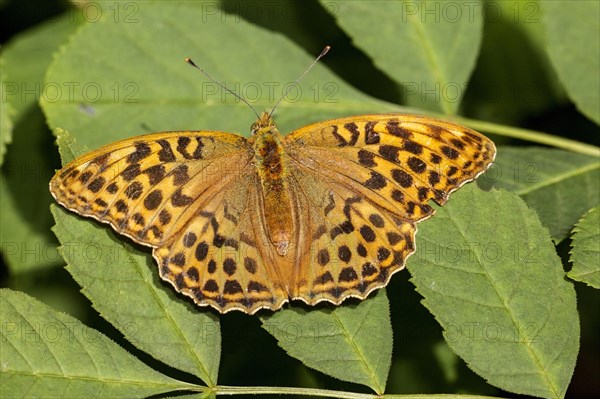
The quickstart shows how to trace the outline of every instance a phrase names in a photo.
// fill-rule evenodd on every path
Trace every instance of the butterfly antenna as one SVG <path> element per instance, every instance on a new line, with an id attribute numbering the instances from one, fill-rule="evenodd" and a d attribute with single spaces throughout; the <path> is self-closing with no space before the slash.
<path id="1" fill-rule="evenodd" d="M 218 85 L 223 89 L 230 93 L 250 107 L 257 117 L 260 119 L 260 116 L 251 104 L 246 100 L 235 92 L 230 89 L 220 82 L 215 79 L 210 75 L 203 69 L 195 64 L 190 58 L 186 58 L 185 61 L 192 66 L 198 70 L 203 74 L 210 80 Z"/>
<path id="2" fill-rule="evenodd" d="M 292 88 L 306 75 L 323 56 L 325 56 L 330 49 L 330 46 L 326 46 L 316 58 L 300 76 L 296 80 L 293 84 L 289 85 L 283 96 L 279 99 L 269 114 L 269 117 L 271 117 L 277 107 L 281 102 L 289 93 Z"/>

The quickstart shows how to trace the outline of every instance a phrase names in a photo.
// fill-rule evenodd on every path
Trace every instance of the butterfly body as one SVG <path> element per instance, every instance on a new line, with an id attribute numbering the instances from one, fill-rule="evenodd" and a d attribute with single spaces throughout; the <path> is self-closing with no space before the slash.
<path id="1" fill-rule="evenodd" d="M 237 309 L 251 314 L 262 308 L 276 310 L 292 298 L 313 305 L 323 301 L 339 304 L 348 297 L 366 298 L 373 290 L 384 287 L 415 250 L 416 223 L 434 214 L 429 200 L 444 204 L 451 192 L 483 173 L 494 160 L 495 148 L 491 140 L 466 127 L 422 116 L 395 114 L 373 114 L 330 120 L 303 127 L 287 135 L 281 135 L 268 114 L 264 113 L 253 126 L 250 139 L 224 132 L 206 131 L 164 132 L 136 137 L 111 144 L 78 158 L 56 173 L 50 184 L 50 190 L 60 204 L 77 213 L 110 224 L 114 230 L 151 249 L 161 277 L 200 306 L 211 306 L 222 313 Z"/>
<path id="2" fill-rule="evenodd" d="M 271 241 L 277 248 L 278 254 L 284 256 L 287 252 L 292 232 L 292 213 L 287 178 L 286 167 L 284 159 L 286 155 L 281 135 L 272 121 L 269 114 L 264 112 L 252 129 L 254 135 L 251 140 L 257 172 L 261 183 L 264 212 L 268 234 Z"/>

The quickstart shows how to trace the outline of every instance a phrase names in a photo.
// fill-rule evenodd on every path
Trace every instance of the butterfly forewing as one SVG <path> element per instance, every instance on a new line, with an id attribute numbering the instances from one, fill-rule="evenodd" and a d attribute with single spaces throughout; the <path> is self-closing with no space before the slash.
<path id="1" fill-rule="evenodd" d="M 244 138 L 218 132 L 165 132 L 124 140 L 107 146 L 77 159 L 58 172 L 51 181 L 50 190 L 59 203 L 78 213 L 110 224 L 118 232 L 128 236 L 138 243 L 149 245 L 160 245 L 192 217 L 195 208 L 201 207 L 216 183 L 228 177 L 222 175 L 222 164 L 229 161 L 247 163 L 251 156 Z"/>

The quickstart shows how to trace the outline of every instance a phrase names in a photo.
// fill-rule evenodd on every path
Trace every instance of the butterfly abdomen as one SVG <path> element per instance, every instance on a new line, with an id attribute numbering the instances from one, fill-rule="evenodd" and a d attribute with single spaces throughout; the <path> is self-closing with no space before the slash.
<path id="1" fill-rule="evenodd" d="M 290 200 L 286 178 L 287 172 L 284 160 L 285 154 L 281 136 L 275 127 L 255 135 L 254 147 L 256 168 L 261 182 L 265 221 L 270 240 L 277 248 L 279 255 L 286 255 L 292 233 L 292 216 Z"/>

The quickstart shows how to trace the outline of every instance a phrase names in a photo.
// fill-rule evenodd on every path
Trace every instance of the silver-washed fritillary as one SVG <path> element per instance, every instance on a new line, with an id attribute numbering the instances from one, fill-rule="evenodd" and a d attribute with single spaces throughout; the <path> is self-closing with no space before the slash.
<path id="1" fill-rule="evenodd" d="M 221 312 L 239 310 L 251 314 L 262 308 L 276 310 L 292 298 L 312 305 L 324 301 L 339 304 L 348 297 L 366 298 L 373 290 L 386 286 L 393 274 L 404 267 L 406 260 L 415 250 L 416 223 L 434 214 L 429 199 L 443 205 L 451 192 L 483 173 L 493 161 L 496 151 L 493 142 L 479 133 L 463 126 L 422 116 L 395 114 L 362 115 L 320 122 L 303 127 L 285 136 L 278 131 L 269 113 L 264 112 L 252 127 L 252 136 L 248 138 L 225 132 L 211 131 L 162 132 L 131 138 L 108 145 L 78 158 L 57 172 L 50 184 L 50 190 L 59 203 L 70 210 L 111 225 L 114 230 L 140 244 L 151 247 L 161 277 L 200 306 L 211 306 Z M 231 169 L 236 164 L 235 173 L 214 173 Z"/>

